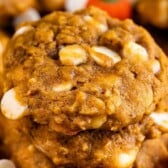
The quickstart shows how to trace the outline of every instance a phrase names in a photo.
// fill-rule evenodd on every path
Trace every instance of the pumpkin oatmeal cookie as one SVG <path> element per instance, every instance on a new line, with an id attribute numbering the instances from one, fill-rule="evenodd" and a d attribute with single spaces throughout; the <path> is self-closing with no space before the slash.
<path id="1" fill-rule="evenodd" d="M 45 17 L 39 21 L 24 25 L 17 30 L 9 44 L 4 60 L 5 76 L 5 91 L 1 104 L 2 111 L 5 116 L 10 119 L 17 119 L 25 116 L 31 116 L 34 121 L 40 124 L 47 124 L 50 129 L 64 134 L 71 135 L 76 134 L 81 131 L 92 129 L 98 129 L 115 131 L 132 123 L 140 121 L 144 115 L 153 110 L 156 102 L 167 93 L 168 60 L 162 51 L 155 43 L 151 37 L 143 28 L 139 27 L 129 20 L 123 21 L 112 19 L 103 12 L 95 8 L 89 8 L 86 10 L 75 13 L 55 12 Z M 14 106 L 10 108 L 7 103 L 10 98 Z"/>
<path id="2" fill-rule="evenodd" d="M 11 158 L 19 168 L 42 168 L 40 167 L 51 168 L 59 167 L 66 168 L 74 168 L 78 167 L 85 168 L 95 168 L 99 167 L 104 168 L 127 168 L 134 167 L 139 168 L 141 159 L 143 159 L 143 164 L 151 162 L 148 157 L 143 157 L 148 155 L 152 157 L 153 152 L 157 150 L 158 148 L 154 146 L 152 147 L 159 139 L 159 142 L 162 138 L 161 134 L 164 134 L 158 128 L 156 123 L 153 122 L 150 117 L 145 117 L 141 122 L 131 125 L 117 132 L 106 131 L 96 130 L 85 131 L 73 136 L 64 135 L 50 130 L 44 125 L 38 125 L 32 122 L 30 118 L 25 118 L 13 121 L 5 118 L 1 115 L 0 118 L 0 122 L 3 127 L 4 146 L 8 152 L 10 160 Z M 160 163 L 161 165 L 165 164 L 166 160 L 166 155 L 165 151 L 167 147 L 165 146 L 161 148 L 161 149 L 158 155 L 158 160 L 155 161 L 157 166 Z M 165 144 L 168 141 L 165 139 Z M 160 162 L 156 162 L 159 160 Z M 161 162 L 163 160 L 165 162 Z"/>
<path id="3" fill-rule="evenodd" d="M 1 114 L 0 119 L 1 125 L 3 125 L 4 144 L 9 154 L 10 158 L 14 161 L 18 168 L 42 168 L 40 167 L 51 168 L 59 167 L 66 168 L 75 168 L 79 167 L 84 168 L 96 168 L 100 167 L 107 168 L 123 168 L 132 167 L 136 159 L 136 156 L 140 149 L 141 145 L 144 141 L 147 133 L 151 131 L 153 123 L 149 118 L 145 118 L 141 123 L 137 123 L 129 126 L 123 129 L 116 133 L 109 131 L 92 130 L 88 131 L 80 132 L 79 134 L 71 136 L 65 135 L 49 130 L 47 126 L 39 125 L 34 125 L 28 118 L 24 118 L 19 120 L 11 121 L 5 118 Z"/>
<path id="4" fill-rule="evenodd" d="M 145 29 L 138 26 L 130 20 L 121 21 L 110 17 L 104 12 L 96 8 L 91 7 L 74 13 L 62 12 L 55 12 L 42 18 L 40 21 L 22 24 L 15 33 L 10 42 L 4 56 L 4 93 L 1 102 L 1 107 L 2 113 L 7 119 L 9 123 L 16 122 L 18 125 L 17 129 L 21 130 L 25 127 L 24 134 L 30 144 L 45 157 L 49 159 L 52 166 L 82 168 L 96 168 L 100 167 L 105 168 L 126 168 L 132 166 L 135 160 L 140 147 L 143 141 L 150 136 L 149 130 L 155 131 L 150 135 L 159 135 L 168 130 L 162 120 L 156 130 L 150 123 L 159 123 L 156 119 L 158 114 L 155 112 L 151 113 L 160 99 L 166 95 L 168 91 L 167 80 L 168 82 L 168 59 Z M 10 150 L 13 157 L 15 150 Z M 23 147 L 18 147 L 22 151 Z M 146 119 L 151 118 L 145 123 Z M 20 164 L 21 168 L 25 166 Z M 20 158 L 19 154 L 16 158 Z"/>

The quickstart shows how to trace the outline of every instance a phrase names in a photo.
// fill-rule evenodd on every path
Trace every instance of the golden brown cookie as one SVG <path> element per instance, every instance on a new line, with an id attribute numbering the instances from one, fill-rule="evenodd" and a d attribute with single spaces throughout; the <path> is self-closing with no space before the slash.
<path id="1" fill-rule="evenodd" d="M 4 59 L 5 67 L 6 83 L 5 88 L 6 92 L 3 97 L 1 104 L 2 110 L 5 116 L 11 119 L 18 119 L 25 115 L 31 116 L 35 122 L 42 124 L 47 124 L 50 129 L 66 134 L 71 135 L 76 134 L 81 131 L 92 129 L 98 129 L 115 131 L 130 124 L 141 120 L 143 116 L 153 110 L 156 103 L 167 91 L 167 82 L 168 78 L 167 69 L 168 60 L 162 51 L 155 43 L 151 37 L 143 28 L 139 27 L 129 20 L 123 21 L 112 19 L 103 12 L 95 8 L 88 8 L 90 9 L 75 13 L 56 12 L 49 15 L 37 22 L 25 25 L 16 31 L 9 45 Z M 9 108 L 7 103 L 9 99 L 14 102 L 13 107 Z M 16 104 L 18 111 L 13 112 Z"/>
<path id="2" fill-rule="evenodd" d="M 4 149 L 7 154 L 8 152 L 8 157 L 14 161 L 17 166 L 17 168 L 39 168 L 43 167 L 48 168 L 54 168 L 54 166 L 50 160 L 42 153 L 40 152 L 35 148 L 34 147 L 30 140 L 30 136 L 28 136 L 27 131 L 30 125 L 28 121 L 23 119 L 24 120 L 12 121 L 5 118 L 0 114 L 0 123 L 1 133 L 3 141 L 3 151 Z"/>
<path id="3" fill-rule="evenodd" d="M 168 28 L 168 1 L 166 0 L 154 0 L 156 1 L 150 0 L 139 0 L 136 5 L 136 9 L 143 23 L 144 22 L 149 23 L 157 27 L 162 28 Z"/>
<path id="4" fill-rule="evenodd" d="M 93 130 L 82 132 L 77 135 L 72 136 L 68 136 L 48 130 L 47 126 L 40 125 L 30 122 L 30 118 L 25 118 L 20 120 L 12 121 L 0 116 L 0 122 L 3 128 L 3 140 L 5 144 L 6 149 L 10 157 L 15 163 L 19 168 L 26 168 L 30 167 L 35 168 L 39 168 L 42 166 L 48 168 L 60 167 L 67 168 L 69 167 L 74 168 L 78 167 L 85 168 L 96 168 L 100 166 L 100 164 L 102 168 L 111 168 L 111 166 L 114 168 L 129 168 L 133 166 L 139 159 L 142 151 L 144 155 L 148 155 L 148 151 L 143 151 L 142 144 L 146 144 L 147 141 L 151 142 L 150 138 L 157 138 L 161 136 L 158 134 L 158 130 L 153 123 L 151 119 L 147 118 L 143 119 L 140 123 L 132 124 L 116 133 L 109 131 Z M 158 158 L 161 159 L 162 155 L 158 155 Z"/>
<path id="5" fill-rule="evenodd" d="M 5 145 L 9 155 L 15 163 L 19 168 L 39 168 L 43 167 L 50 168 L 60 167 L 67 168 L 69 167 L 74 168 L 78 167 L 85 168 L 96 168 L 100 167 L 105 168 L 124 168 L 132 167 L 140 148 L 142 143 L 145 139 L 146 132 L 150 130 L 152 123 L 148 118 L 139 123 L 131 125 L 124 129 L 116 133 L 110 131 L 106 131 L 94 130 L 82 132 L 77 135 L 73 136 L 65 136 L 61 134 L 48 130 L 47 126 L 37 125 L 35 126 L 28 118 L 20 119 L 22 120 L 11 121 L 1 116 L 0 118 L 1 124 L 4 127 L 3 132 Z"/>
<path id="6" fill-rule="evenodd" d="M 96 8 L 91 8 L 73 13 L 61 12 L 55 12 L 47 16 L 36 22 L 22 24 L 15 33 L 8 46 L 4 56 L 4 93 L 1 102 L 1 109 L 3 114 L 9 123 L 17 123 L 17 130 L 21 130 L 19 143 L 22 141 L 33 145 L 37 151 L 50 161 L 51 164 L 59 167 L 102 168 L 126 168 L 131 167 L 135 159 L 140 146 L 146 138 L 156 137 L 163 133 L 168 131 L 168 128 L 164 121 L 156 120 L 158 114 L 153 111 L 159 100 L 167 94 L 168 90 L 167 82 L 168 80 L 168 59 L 145 29 L 138 26 L 130 20 L 121 21 L 110 17 L 102 11 Z M 26 146 L 17 143 L 16 147 L 11 152 L 11 156 L 15 156 L 16 163 L 25 168 L 19 153 L 16 157 L 15 149 L 19 148 L 20 154 Z M 155 129 L 153 126 L 153 121 L 158 124 Z M 13 140 L 8 143 L 13 148 Z M 152 121 L 146 119 L 149 114 Z M 22 140 L 22 134 L 24 134 L 25 139 Z M 8 139 L 12 139 L 12 135 Z M 31 164 L 38 164 L 34 162 Z"/>

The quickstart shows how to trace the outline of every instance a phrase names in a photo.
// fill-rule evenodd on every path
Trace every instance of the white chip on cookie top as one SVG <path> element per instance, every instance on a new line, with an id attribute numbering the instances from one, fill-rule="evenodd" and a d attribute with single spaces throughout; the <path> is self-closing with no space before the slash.
<path id="1" fill-rule="evenodd" d="M 24 26 L 20 28 L 15 32 L 15 33 L 13 37 L 16 37 L 34 28 L 31 26 Z"/>
<path id="2" fill-rule="evenodd" d="M 19 102 L 16 97 L 16 92 L 14 88 L 13 88 L 9 90 L 5 93 L 4 94 L 1 101 L 1 109 L 2 113 L 6 118 L 11 119 L 13 120 L 18 119 L 26 115 L 26 113 L 27 105 L 24 105 Z"/>
<path id="3" fill-rule="evenodd" d="M 144 47 L 139 44 L 136 43 L 132 41 L 125 43 L 123 50 L 123 53 L 126 57 L 136 61 L 147 61 L 148 59 L 148 55 L 147 51 Z"/>
<path id="4" fill-rule="evenodd" d="M 111 49 L 108 48 L 103 46 L 95 46 L 91 48 L 96 52 L 103 54 L 107 56 L 113 60 L 114 64 L 120 61 L 121 61 L 121 57 L 117 54 L 119 53 L 117 53 Z"/>
<path id="5" fill-rule="evenodd" d="M 93 46 L 92 49 L 92 51 L 95 51 L 93 52 L 91 52 L 91 56 L 97 64 L 98 64 L 105 67 L 110 67 L 110 66 L 115 64 L 121 60 L 121 58 L 116 52 L 112 50 L 107 48 L 108 47 L 100 46 Z"/>
<path id="6" fill-rule="evenodd" d="M 0 168 L 15 168 L 15 166 L 13 162 L 9 160 L 5 159 L 1 159 L 0 162 Z"/>
<path id="7" fill-rule="evenodd" d="M 160 62 L 157 60 L 153 60 L 150 65 L 151 65 L 151 68 L 154 74 L 160 73 L 159 72 L 161 68 L 160 65 Z"/>
<path id="8" fill-rule="evenodd" d="M 72 89 L 73 85 L 72 83 L 68 82 L 63 82 L 65 83 L 58 84 L 53 87 L 53 91 L 58 92 L 68 91 Z"/>
<path id="9" fill-rule="evenodd" d="M 159 126 L 166 131 L 168 131 L 168 112 L 152 112 L 150 116 L 151 116 L 151 117 L 155 123 L 155 124 Z"/>
<path id="10" fill-rule="evenodd" d="M 84 48 L 79 45 L 75 44 L 77 45 L 69 45 L 62 48 L 59 52 L 59 56 L 60 60 L 63 65 L 79 65 L 86 62 L 87 60 L 87 53 Z"/>
<path id="11" fill-rule="evenodd" d="M 107 31 L 108 30 L 108 26 L 105 24 L 99 22 L 92 17 L 88 15 L 86 15 L 85 17 L 84 15 L 84 20 L 88 23 L 92 25 L 94 27 L 101 31 L 103 33 Z"/>

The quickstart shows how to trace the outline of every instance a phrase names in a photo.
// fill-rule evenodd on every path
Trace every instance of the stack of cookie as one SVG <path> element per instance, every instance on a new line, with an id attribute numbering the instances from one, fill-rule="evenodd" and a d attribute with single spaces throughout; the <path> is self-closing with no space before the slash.
<path id="1" fill-rule="evenodd" d="M 138 26 L 130 20 L 121 21 L 110 17 L 104 12 L 96 8 L 91 7 L 74 13 L 60 12 L 55 12 L 46 16 L 40 20 L 36 22 L 22 24 L 15 33 L 10 41 L 4 56 L 4 67 L 3 72 L 4 76 L 3 91 L 3 96 L 1 102 L 1 109 L 3 116 L 1 114 L 0 120 L 4 142 L 10 157 L 14 161 L 18 168 L 52 168 L 56 167 L 65 168 L 141 168 L 166 167 L 168 160 L 168 113 L 164 112 L 156 112 L 161 100 L 168 92 L 168 59 L 145 29 Z"/>

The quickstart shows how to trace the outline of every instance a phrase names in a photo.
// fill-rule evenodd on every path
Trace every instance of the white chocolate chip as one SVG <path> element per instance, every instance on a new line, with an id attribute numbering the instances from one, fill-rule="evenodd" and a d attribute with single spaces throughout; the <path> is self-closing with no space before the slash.
<path id="1" fill-rule="evenodd" d="M 137 152 L 137 150 L 132 150 L 126 153 L 120 153 L 118 156 L 118 160 L 117 158 L 118 162 L 118 168 L 127 168 L 131 166 L 132 166 L 132 165 L 136 158 Z"/>
<path id="2" fill-rule="evenodd" d="M 68 45 L 70 46 L 66 46 L 61 49 L 59 53 L 60 60 L 63 65 L 78 65 L 84 63 L 86 63 L 87 59 L 87 53 L 84 48 L 79 45 Z"/>
<path id="3" fill-rule="evenodd" d="M 99 46 L 95 47 L 97 46 L 91 48 L 94 50 L 94 51 L 105 55 L 112 59 L 114 63 L 115 64 L 120 61 L 121 61 L 121 57 L 114 51 L 105 47 L 101 46 L 97 47 Z"/>
<path id="4" fill-rule="evenodd" d="M 72 12 L 77 10 L 84 9 L 86 7 L 88 0 L 65 0 L 65 7 L 66 11 L 68 11 Z"/>
<path id="5" fill-rule="evenodd" d="M 33 27 L 31 26 L 24 26 L 20 28 L 15 32 L 15 33 L 13 37 L 16 37 L 28 31 L 33 29 Z"/>
<path id="6" fill-rule="evenodd" d="M 151 116 L 151 117 L 155 123 L 156 124 L 165 130 L 168 131 L 168 112 L 152 112 L 150 116 Z"/>
<path id="7" fill-rule="evenodd" d="M 5 159 L 1 159 L 3 160 L 0 160 L 0 168 L 15 168 L 15 166 L 13 162 L 9 160 Z"/>
<path id="8" fill-rule="evenodd" d="M 107 31 L 108 30 L 108 26 L 105 24 L 99 22 L 92 17 L 88 15 L 86 15 L 85 17 L 84 15 L 84 20 L 88 23 L 97 28 L 103 33 Z"/>
<path id="9" fill-rule="evenodd" d="M 102 33 L 107 31 L 108 29 L 107 25 L 103 24 L 99 24 L 97 25 L 99 29 L 100 29 Z"/>
<path id="10" fill-rule="evenodd" d="M 40 15 L 37 10 L 33 8 L 30 8 L 27 10 L 26 11 L 15 18 L 13 23 L 15 27 L 21 23 L 24 22 L 32 21 L 36 21 L 40 19 Z"/>
<path id="11" fill-rule="evenodd" d="M 123 52 L 124 56 L 128 57 L 126 58 L 131 58 L 132 60 L 139 61 L 147 61 L 148 59 L 148 54 L 146 49 L 142 46 L 134 42 L 131 41 L 129 42 L 124 45 Z"/>
<path id="12" fill-rule="evenodd" d="M 161 68 L 160 65 L 160 62 L 157 60 L 153 60 L 155 61 L 152 61 L 151 66 L 151 68 L 154 74 L 160 73 L 159 72 Z"/>
<path id="13" fill-rule="evenodd" d="M 93 20 L 93 18 L 91 16 L 87 15 L 85 17 L 84 15 L 84 20 L 88 22 L 92 22 Z"/>
<path id="14" fill-rule="evenodd" d="M 8 90 L 3 96 L 1 102 L 1 107 L 2 113 L 6 118 L 16 120 L 14 119 L 18 119 L 26 115 L 26 113 L 27 105 L 24 105 L 19 102 L 16 98 L 16 93 L 13 87 L 12 89 Z"/>
<path id="15" fill-rule="evenodd" d="M 101 46 L 94 46 L 93 48 L 92 46 L 92 51 L 93 51 L 95 52 L 91 52 L 91 56 L 97 64 L 98 64 L 105 67 L 109 67 L 115 64 L 121 60 L 121 57 L 115 52 L 105 47 Z"/>
<path id="16" fill-rule="evenodd" d="M 53 87 L 53 91 L 57 92 L 70 91 L 71 90 L 73 86 L 72 83 L 67 83 L 69 82 L 65 83 L 57 84 L 57 85 Z"/>

